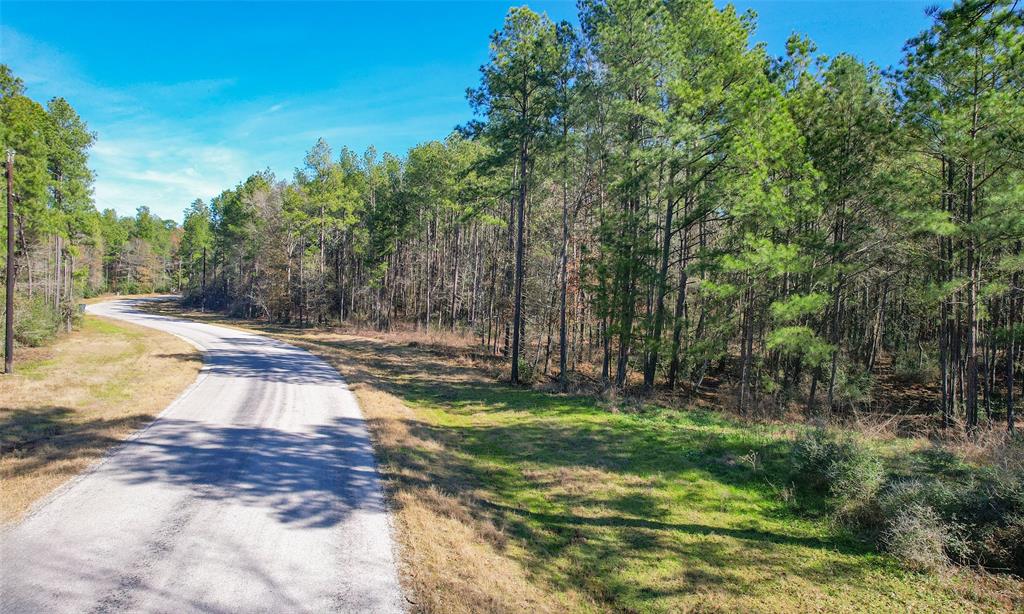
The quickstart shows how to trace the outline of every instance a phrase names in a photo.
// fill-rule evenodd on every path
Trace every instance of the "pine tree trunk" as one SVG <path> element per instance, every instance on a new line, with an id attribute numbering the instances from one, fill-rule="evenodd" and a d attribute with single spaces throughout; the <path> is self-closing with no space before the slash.
<path id="1" fill-rule="evenodd" d="M 668 385 L 670 389 L 675 389 L 678 381 L 683 328 L 685 320 L 688 278 L 687 267 L 689 256 L 689 225 L 683 229 L 682 248 L 677 294 L 674 314 L 672 348 L 672 355 L 670 364 Z M 688 206 L 684 205 L 684 222 Z"/>
<path id="2" fill-rule="evenodd" d="M 671 246 L 673 217 L 675 206 L 673 199 L 669 195 L 666 199 L 666 205 L 660 266 L 657 279 L 657 297 L 655 303 L 654 323 L 649 352 L 644 375 L 644 386 L 648 389 L 653 388 L 659 359 L 661 338 L 664 321 L 664 301 L 667 288 L 667 279 Z"/>
<path id="3" fill-rule="evenodd" d="M 560 258 L 561 271 L 560 279 L 559 352 L 559 385 L 562 392 L 567 390 L 567 362 L 568 342 L 567 319 L 568 251 L 569 235 L 568 210 L 568 200 L 567 171 L 563 167 L 562 198 L 562 236 Z"/>
<path id="4" fill-rule="evenodd" d="M 967 240 L 966 261 L 966 266 L 968 270 L 969 280 L 967 291 L 967 335 L 966 348 L 967 352 L 966 375 L 967 379 L 966 404 L 968 430 L 974 431 L 978 424 L 978 315 L 977 304 L 978 282 L 978 266 L 976 258 L 976 250 L 974 238 L 970 236 Z M 966 206 L 966 214 L 965 225 L 970 226 L 974 216 L 974 164 L 970 163 L 968 169 L 967 177 Z"/>
<path id="5" fill-rule="evenodd" d="M 746 414 L 749 383 L 752 359 L 751 354 L 753 330 L 752 317 L 753 313 L 752 302 L 752 291 L 748 284 L 748 288 L 745 293 L 741 332 L 740 365 L 740 382 L 738 404 L 738 411 L 742 414 Z"/>
<path id="6" fill-rule="evenodd" d="M 520 145 L 519 162 L 521 171 L 519 185 L 519 191 L 516 214 L 517 214 L 515 264 L 515 279 L 512 346 L 511 384 L 516 385 L 520 383 L 519 365 L 521 345 L 522 325 L 522 312 L 524 241 L 525 212 L 527 195 L 528 165 L 528 152 L 526 140 L 522 138 Z"/>
<path id="7" fill-rule="evenodd" d="M 1010 332 L 1007 351 L 1006 368 L 1006 397 L 1007 429 L 1012 435 L 1015 431 L 1015 402 L 1014 398 L 1015 390 L 1015 348 L 1017 317 L 1022 307 L 1021 301 L 1016 300 L 1021 282 L 1019 272 L 1015 272 L 1012 277 L 1011 289 L 1009 299 L 1008 329 Z M 1021 252 L 1021 241 L 1017 241 L 1015 248 L 1015 255 L 1019 256 Z"/>

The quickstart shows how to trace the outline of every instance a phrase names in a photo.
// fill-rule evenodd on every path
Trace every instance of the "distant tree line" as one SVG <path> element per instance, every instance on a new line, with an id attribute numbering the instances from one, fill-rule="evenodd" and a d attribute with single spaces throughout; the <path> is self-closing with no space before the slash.
<path id="1" fill-rule="evenodd" d="M 1002 419 L 1011 427 L 1024 334 L 1021 243 L 1024 237 L 1024 20 L 1016 2 L 970 0 L 932 14 L 934 25 L 907 43 L 901 69 L 888 73 L 849 55 L 822 57 L 810 40 L 793 35 L 779 59 L 750 42 L 755 17 L 703 0 L 587 0 L 581 3 L 580 29 L 516 7 L 491 39 L 489 60 L 468 96 L 479 117 L 441 142 L 418 144 L 403 158 L 333 149 L 318 140 L 290 181 L 263 172 L 186 211 L 180 254 L 190 301 L 242 315 L 312 326 L 352 321 L 386 330 L 397 323 L 471 333 L 489 350 L 510 357 L 513 383 L 551 373 L 565 386 L 590 371 L 609 387 L 697 389 L 724 378 L 739 409 L 803 406 L 810 413 L 868 406 L 879 398 L 878 376 L 884 372 L 933 387 L 935 402 L 928 408 L 947 424 Z"/>
<path id="2" fill-rule="evenodd" d="M 92 196 L 93 173 L 88 165 L 88 152 L 96 137 L 64 98 L 52 98 L 45 107 L 26 96 L 24 84 L 5 64 L 0 67 L 0 158 L 13 153 L 11 194 L 15 213 L 15 254 L 6 251 L 6 215 L 0 217 L 0 260 L 5 266 L 8 256 L 13 258 L 15 269 L 15 335 L 20 343 L 38 345 L 63 328 L 70 330 L 78 299 L 104 292 L 148 292 L 175 288 L 178 284 L 177 247 L 181 232 L 174 220 L 162 220 L 141 206 L 135 217 L 120 217 L 112 210 L 97 211 Z M 7 181 L 3 183 L 3 206 L 7 201 Z"/>

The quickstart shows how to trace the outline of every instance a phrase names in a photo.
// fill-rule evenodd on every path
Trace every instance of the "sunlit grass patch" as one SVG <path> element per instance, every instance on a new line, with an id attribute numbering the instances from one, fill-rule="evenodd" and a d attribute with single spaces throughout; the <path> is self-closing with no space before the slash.
<path id="1" fill-rule="evenodd" d="M 451 484 L 473 495 L 462 500 L 477 523 L 499 527 L 505 538 L 498 550 L 518 562 L 532 580 L 553 593 L 575 595 L 580 610 L 675 611 L 710 609 L 753 611 L 904 609 L 908 607 L 942 611 L 1007 609 L 1005 589 L 983 590 L 957 573 L 944 578 L 911 574 L 827 520 L 823 500 L 810 495 L 781 494 L 791 487 L 790 454 L 797 425 L 749 425 L 712 412 L 661 411 L 649 407 L 636 412 L 615 412 L 592 399 L 508 388 L 490 380 L 452 381 L 441 378 L 431 366 L 437 359 L 420 355 L 422 376 L 388 380 L 391 391 L 413 410 L 417 420 L 410 425 L 419 440 L 439 442 L 445 450 L 422 454 L 400 449 L 390 465 L 404 469 L 397 487 L 415 490 L 424 482 Z M 337 351 L 342 374 L 357 372 L 367 363 L 358 359 L 370 345 L 361 345 L 358 352 Z M 375 376 L 387 378 L 387 361 L 377 356 Z M 380 351 L 407 354 L 406 349 L 383 346 Z M 420 469 L 411 480 L 406 461 Z"/>

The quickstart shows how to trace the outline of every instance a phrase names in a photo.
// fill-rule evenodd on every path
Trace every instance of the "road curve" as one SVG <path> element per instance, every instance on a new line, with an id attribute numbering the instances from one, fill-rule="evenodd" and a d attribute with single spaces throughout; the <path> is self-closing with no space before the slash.
<path id="1" fill-rule="evenodd" d="M 304 350 L 253 333 L 145 313 L 130 299 L 91 305 L 88 312 L 162 330 L 182 337 L 203 350 L 205 366 L 196 381 L 152 423 L 86 473 L 58 490 L 21 521 L 0 533 L 0 613 L 13 614 L 28 612 L 396 612 L 404 610 L 396 569 L 393 543 L 368 435 L 354 397 L 334 368 Z"/>

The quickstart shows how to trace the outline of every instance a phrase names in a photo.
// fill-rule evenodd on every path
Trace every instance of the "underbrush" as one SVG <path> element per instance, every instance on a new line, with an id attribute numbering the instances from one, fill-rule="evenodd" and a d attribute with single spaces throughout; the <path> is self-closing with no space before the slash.
<path id="1" fill-rule="evenodd" d="M 912 351 L 902 351 L 896 353 L 893 363 L 893 378 L 902 383 L 924 385 L 937 381 L 940 376 L 938 358 L 922 349 L 916 352 Z"/>
<path id="2" fill-rule="evenodd" d="M 39 294 L 28 296 L 15 292 L 14 325 L 14 336 L 16 343 L 22 346 L 37 347 L 44 345 L 50 341 L 59 331 L 62 319 L 62 313 L 56 309 L 49 299 Z M 0 317 L 0 340 L 6 335 L 5 326 L 6 318 Z M 0 291 L 0 304 L 4 303 L 4 293 Z"/>
<path id="3" fill-rule="evenodd" d="M 806 492 L 827 496 L 836 523 L 870 540 L 911 570 L 934 571 L 953 563 L 982 566 L 990 570 L 1024 575 L 1024 441 L 1008 437 L 994 455 L 1000 460 L 990 464 L 977 464 L 937 445 L 912 454 L 912 471 L 900 471 L 901 459 L 884 459 L 872 442 L 847 433 L 816 427 L 797 438 L 792 455 L 795 482 Z"/>

